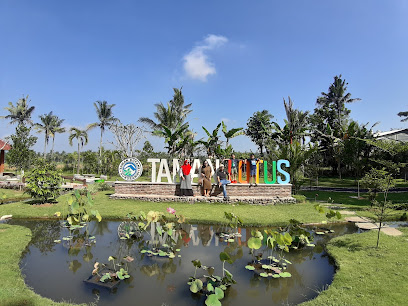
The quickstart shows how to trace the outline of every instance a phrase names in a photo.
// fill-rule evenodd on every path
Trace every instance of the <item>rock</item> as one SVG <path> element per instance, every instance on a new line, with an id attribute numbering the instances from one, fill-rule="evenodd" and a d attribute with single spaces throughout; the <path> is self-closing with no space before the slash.
<path id="1" fill-rule="evenodd" d="M 11 219 L 12 217 L 12 215 L 4 215 L 0 218 L 1 222 L 3 220 Z"/>

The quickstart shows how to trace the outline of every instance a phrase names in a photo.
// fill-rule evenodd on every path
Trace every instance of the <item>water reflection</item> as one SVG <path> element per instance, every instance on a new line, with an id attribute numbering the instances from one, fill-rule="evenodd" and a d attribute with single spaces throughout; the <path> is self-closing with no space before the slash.
<path id="1" fill-rule="evenodd" d="M 253 271 L 248 271 L 244 267 L 254 259 L 247 245 L 247 241 L 251 236 L 252 227 L 238 229 L 242 236 L 231 242 L 225 241 L 216 234 L 224 231 L 226 227 L 216 226 L 183 224 L 180 229 L 172 233 L 171 237 L 164 235 L 158 236 L 152 225 L 140 240 L 120 240 L 117 233 L 119 222 L 109 222 L 91 223 L 88 228 L 89 234 L 95 236 L 96 244 L 87 244 L 86 234 L 83 229 L 71 233 L 57 222 L 39 221 L 13 220 L 12 223 L 29 227 L 33 233 L 33 238 L 21 263 L 27 284 L 40 294 L 58 301 L 69 300 L 77 303 L 94 301 L 95 288 L 101 296 L 98 305 L 121 304 L 125 305 L 132 304 L 135 296 L 140 296 L 140 304 L 149 305 L 203 305 L 204 297 L 190 293 L 187 284 L 188 278 L 194 274 L 194 268 L 190 261 L 200 259 L 203 265 L 214 266 L 216 276 L 222 274 L 222 264 L 219 258 L 220 252 L 226 252 L 232 259 L 233 264 L 226 264 L 226 268 L 233 274 L 237 284 L 227 289 L 225 297 L 222 301 L 223 305 L 266 305 L 287 303 L 296 304 L 317 296 L 316 291 L 331 283 L 335 268 L 323 247 L 331 237 L 356 231 L 352 225 L 332 225 L 331 228 L 335 230 L 334 234 L 315 237 L 316 248 L 302 248 L 292 251 L 284 256 L 294 264 L 289 265 L 287 270 L 293 277 L 281 279 L 263 278 Z M 117 291 L 110 291 L 85 285 L 82 281 L 90 276 L 95 261 L 108 264 L 108 256 L 115 256 L 119 261 L 129 255 L 136 259 L 127 266 L 131 278 L 119 285 Z M 158 246 L 172 242 L 171 248 L 180 249 L 179 256 L 172 259 L 146 255 L 139 252 L 147 247 Z M 269 249 L 263 247 L 256 252 L 265 259 L 271 254 Z M 57 244 L 53 241 L 69 235 L 73 236 L 72 240 Z M 196 273 L 205 274 L 205 270 Z"/>

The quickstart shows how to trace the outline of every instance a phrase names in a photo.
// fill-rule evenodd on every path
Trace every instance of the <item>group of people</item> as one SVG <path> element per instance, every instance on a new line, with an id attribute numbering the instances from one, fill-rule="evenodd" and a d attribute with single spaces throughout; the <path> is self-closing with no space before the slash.
<path id="1" fill-rule="evenodd" d="M 226 170 L 224 164 L 220 165 L 216 172 L 216 176 L 218 185 L 223 191 L 224 200 L 228 199 L 227 193 L 226 186 L 232 182 L 236 183 L 237 181 L 238 169 L 239 161 L 236 159 L 234 153 L 231 156 L 231 174 Z M 194 196 L 191 183 L 191 172 L 192 168 L 189 160 L 185 160 L 181 168 L 181 179 L 180 190 L 181 196 Z M 211 168 L 209 165 L 207 160 L 205 160 L 201 168 L 201 176 L 199 183 L 203 188 L 203 196 L 208 197 L 210 196 L 212 187 L 211 178 Z M 250 187 L 252 184 L 256 185 L 256 178 L 257 166 L 259 159 L 255 158 L 254 154 L 251 154 L 250 159 L 246 159 L 244 165 L 249 161 L 250 173 Z"/>

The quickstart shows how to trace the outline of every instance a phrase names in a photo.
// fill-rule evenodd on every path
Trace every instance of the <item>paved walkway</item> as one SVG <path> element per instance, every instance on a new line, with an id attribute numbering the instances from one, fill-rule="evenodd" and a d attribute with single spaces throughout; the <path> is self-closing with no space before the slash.
<path id="1" fill-rule="evenodd" d="M 379 223 L 374 223 L 369 219 L 364 217 L 354 216 L 352 217 L 346 217 L 345 220 L 350 222 L 354 222 L 356 226 L 360 228 L 360 229 L 369 230 L 378 230 L 379 226 Z M 402 235 L 402 232 L 395 228 L 392 228 L 385 224 L 383 224 L 381 230 L 381 232 L 390 236 L 398 236 Z"/>

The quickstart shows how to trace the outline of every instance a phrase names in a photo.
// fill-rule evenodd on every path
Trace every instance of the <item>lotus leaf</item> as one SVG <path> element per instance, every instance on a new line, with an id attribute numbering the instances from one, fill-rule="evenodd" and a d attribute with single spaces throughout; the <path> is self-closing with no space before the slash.
<path id="1" fill-rule="evenodd" d="M 221 288 L 217 287 L 215 289 L 215 293 L 217 297 L 219 300 L 224 298 L 224 292 Z"/>
<path id="2" fill-rule="evenodd" d="M 201 280 L 200 279 L 196 279 L 191 283 L 190 290 L 191 292 L 196 293 L 203 289 L 203 284 Z"/>
<path id="3" fill-rule="evenodd" d="M 248 246 L 249 248 L 257 250 L 257 249 L 261 248 L 262 244 L 262 240 L 260 238 L 252 237 L 249 239 L 248 240 Z"/>
<path id="4" fill-rule="evenodd" d="M 218 298 L 217 298 L 216 294 L 212 294 L 208 296 L 205 302 L 205 305 L 210 306 L 220 306 L 222 305 Z"/>

